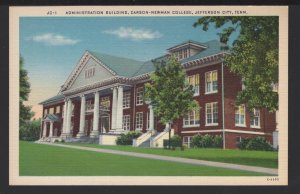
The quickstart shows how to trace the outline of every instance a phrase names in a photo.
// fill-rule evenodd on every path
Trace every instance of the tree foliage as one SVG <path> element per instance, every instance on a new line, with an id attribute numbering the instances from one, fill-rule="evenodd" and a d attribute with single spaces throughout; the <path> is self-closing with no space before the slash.
<path id="1" fill-rule="evenodd" d="M 20 126 L 24 125 L 26 122 L 32 118 L 33 114 L 31 111 L 31 107 L 29 106 L 24 105 L 24 102 L 28 100 L 29 95 L 30 91 L 30 86 L 28 74 L 27 70 L 24 69 L 24 61 L 22 57 L 20 57 L 19 64 L 20 72 L 19 99 L 19 107 L 20 111 L 19 116 Z"/>
<path id="2" fill-rule="evenodd" d="M 174 56 L 171 56 L 169 60 L 165 63 L 157 63 L 155 72 L 150 75 L 151 82 L 145 85 L 145 96 L 146 100 L 150 100 L 154 110 L 154 114 L 159 117 L 161 122 L 165 124 L 171 123 L 193 109 L 196 108 L 197 104 L 193 99 L 193 95 L 194 93 L 192 87 L 187 83 L 186 78 L 186 74 L 183 70 L 182 67 Z"/>
<path id="3" fill-rule="evenodd" d="M 41 119 L 35 120 L 35 119 L 32 121 L 27 121 L 23 124 L 20 126 L 19 137 L 20 140 L 31 141 L 35 141 L 39 139 L 40 135 L 40 131 Z"/>
<path id="4" fill-rule="evenodd" d="M 235 16 L 231 17 L 203 17 L 194 23 L 194 27 L 201 26 L 204 31 L 209 30 L 211 23 L 216 28 L 220 28 L 224 29 L 219 34 L 221 42 L 227 45 L 224 49 L 229 49 L 230 54 L 225 57 L 224 61 L 231 71 L 240 75 L 243 79 L 243 84 L 245 85 L 245 89 L 240 92 L 237 97 L 237 104 L 245 103 L 250 110 L 254 108 L 266 108 L 270 111 L 274 111 L 278 109 L 278 93 L 274 91 L 273 86 L 278 83 L 278 60 L 279 34 L 278 30 L 279 26 L 278 16 L 249 17 L 239 17 Z M 233 41 L 232 47 L 228 47 L 228 42 L 233 32 L 239 33 L 237 39 Z"/>

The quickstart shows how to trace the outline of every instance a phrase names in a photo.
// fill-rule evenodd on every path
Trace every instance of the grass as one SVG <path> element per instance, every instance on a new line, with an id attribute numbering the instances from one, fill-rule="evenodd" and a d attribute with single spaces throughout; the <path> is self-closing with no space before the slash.
<path id="1" fill-rule="evenodd" d="M 93 144 L 71 143 L 68 144 L 89 147 L 93 147 L 100 148 L 133 152 L 153 154 L 168 156 L 187 158 L 194 159 L 213 161 L 220 162 L 238 164 L 263 167 L 272 168 L 278 168 L 278 152 L 264 151 L 255 151 L 231 149 L 226 150 L 220 149 L 207 148 L 193 149 L 186 149 L 183 151 L 177 148 L 176 150 L 170 150 L 159 148 L 144 148 L 128 146 L 108 146 Z"/>
<path id="2" fill-rule="evenodd" d="M 187 164 L 133 157 L 110 154 L 100 153 L 89 151 L 78 150 L 70 148 L 65 148 L 20 141 L 20 156 L 19 160 L 20 166 L 20 176 L 256 176 L 267 175 L 259 173 L 235 170 Z"/>

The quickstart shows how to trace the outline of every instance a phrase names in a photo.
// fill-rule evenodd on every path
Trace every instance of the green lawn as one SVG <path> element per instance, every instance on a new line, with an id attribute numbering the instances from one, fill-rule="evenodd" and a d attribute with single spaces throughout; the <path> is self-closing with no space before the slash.
<path id="1" fill-rule="evenodd" d="M 266 175 L 264 174 L 235 170 L 203 166 L 184 164 L 180 163 L 156 160 L 125 156 L 110 154 L 99 153 L 91 151 L 85 151 L 68 148 L 57 147 L 48 145 L 37 144 L 29 142 L 20 141 L 20 168 L 20 176 L 102 176 L 253 176 Z"/>
<path id="2" fill-rule="evenodd" d="M 203 149 L 187 149 L 183 151 L 177 148 L 176 150 L 170 150 L 159 148 L 143 148 L 128 146 L 107 146 L 94 144 L 70 143 L 68 144 L 74 145 L 90 147 L 94 147 L 108 149 L 119 150 L 131 152 L 135 152 L 153 154 L 178 157 L 195 159 L 213 161 L 228 163 L 247 165 L 263 167 L 274 168 L 278 168 L 278 152 L 262 151 L 235 150 L 231 149 L 226 150 L 209 148 Z"/>

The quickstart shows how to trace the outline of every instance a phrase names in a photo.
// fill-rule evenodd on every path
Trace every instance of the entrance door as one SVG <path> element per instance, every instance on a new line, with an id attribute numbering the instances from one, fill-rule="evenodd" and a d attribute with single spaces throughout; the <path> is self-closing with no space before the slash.
<path id="1" fill-rule="evenodd" d="M 100 119 L 100 126 L 101 128 L 100 129 L 103 134 L 104 131 L 104 133 L 108 132 L 110 128 L 109 127 L 109 122 L 110 124 L 109 120 L 109 116 L 101 116 Z"/>

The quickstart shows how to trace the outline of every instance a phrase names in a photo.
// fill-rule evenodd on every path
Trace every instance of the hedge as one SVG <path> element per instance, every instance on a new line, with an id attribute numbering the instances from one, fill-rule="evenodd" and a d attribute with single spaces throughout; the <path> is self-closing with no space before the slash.
<path id="1" fill-rule="evenodd" d="M 171 148 L 182 147 L 182 141 L 180 136 L 176 135 L 175 135 L 173 136 L 172 136 L 170 140 L 170 144 Z M 169 146 L 169 139 L 165 139 L 164 138 L 163 143 L 164 148 L 168 148 Z"/>
<path id="2" fill-rule="evenodd" d="M 212 136 L 207 134 L 203 136 L 203 135 L 198 134 L 194 136 L 193 135 L 191 142 L 191 147 L 198 148 L 218 148 L 222 147 L 222 143 L 223 143 L 221 135 Z"/>
<path id="3" fill-rule="evenodd" d="M 116 140 L 116 144 L 119 145 L 132 145 L 133 141 L 133 139 L 135 139 L 139 137 L 139 136 L 143 134 L 140 132 L 131 131 L 125 134 L 121 134 Z"/>
<path id="4" fill-rule="evenodd" d="M 243 138 L 241 142 L 238 144 L 238 148 L 242 150 L 253 150 L 268 151 L 272 151 L 274 150 L 272 146 L 269 142 L 267 142 L 265 138 L 260 136 L 258 136 L 254 138 Z"/>

